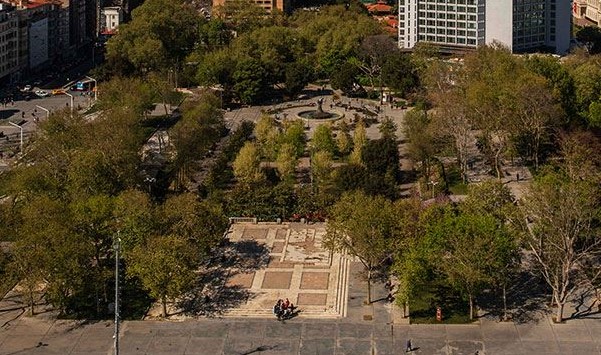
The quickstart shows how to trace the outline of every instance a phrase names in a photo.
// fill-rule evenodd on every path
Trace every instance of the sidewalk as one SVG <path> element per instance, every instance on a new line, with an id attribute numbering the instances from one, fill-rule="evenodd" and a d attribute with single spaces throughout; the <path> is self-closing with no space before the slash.
<path id="1" fill-rule="evenodd" d="M 353 263 L 349 291 L 348 317 L 335 320 L 298 319 L 282 322 L 271 319 L 234 318 L 220 319 L 203 319 L 180 322 L 145 321 L 127 321 L 122 324 L 120 343 L 121 354 L 271 354 L 324 354 L 328 355 L 353 354 L 403 354 L 406 340 L 411 339 L 415 354 L 476 354 L 534 354 L 576 354 L 580 355 L 601 354 L 601 318 L 570 320 L 564 324 L 551 324 L 546 317 L 539 322 L 522 324 L 497 322 L 485 319 L 470 325 L 410 325 L 393 323 L 389 304 L 385 301 L 379 301 L 367 306 L 363 304 L 366 290 L 365 283 L 360 276 L 361 265 Z M 0 354 L 67 354 L 106 355 L 112 353 L 113 327 L 112 321 L 104 321 L 85 323 L 36 317 L 21 316 L 0 329 Z M 386 292 L 382 284 L 377 283 L 373 285 L 374 299 L 384 297 Z M 0 312 L 0 317 L 5 318 L 5 313 Z"/>

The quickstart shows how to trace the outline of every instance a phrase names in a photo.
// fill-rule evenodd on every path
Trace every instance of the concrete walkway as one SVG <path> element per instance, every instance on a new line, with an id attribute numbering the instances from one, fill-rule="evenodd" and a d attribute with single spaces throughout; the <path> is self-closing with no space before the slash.
<path id="1" fill-rule="evenodd" d="M 121 354 L 307 354 L 370 354 L 403 354 L 406 339 L 412 339 L 415 354 L 485 354 L 573 354 L 578 355 L 601 354 L 601 318 L 570 320 L 564 324 L 551 324 L 546 317 L 540 321 L 526 324 L 504 323 L 483 319 L 472 325 L 412 325 L 392 323 L 393 317 L 389 303 L 380 301 L 368 306 L 364 305 L 365 283 L 360 276 L 361 265 L 352 263 L 347 317 L 334 320 L 324 320 L 296 318 L 283 323 L 273 319 L 234 318 L 190 320 L 182 322 L 143 321 L 125 321 L 121 333 Z M 52 319 L 43 315 L 34 318 L 21 316 L 0 328 L 0 354 L 67 354 L 106 355 L 112 352 L 113 325 L 111 321 L 85 323 Z M 375 284 L 374 299 L 384 298 L 386 292 L 382 284 Z M 0 319 L 7 313 L 0 311 Z"/>

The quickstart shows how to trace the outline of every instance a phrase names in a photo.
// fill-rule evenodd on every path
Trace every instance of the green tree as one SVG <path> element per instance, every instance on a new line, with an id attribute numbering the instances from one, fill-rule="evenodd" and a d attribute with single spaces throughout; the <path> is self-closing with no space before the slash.
<path id="1" fill-rule="evenodd" d="M 233 169 L 236 179 L 242 184 L 248 186 L 262 182 L 265 178 L 260 167 L 260 157 L 256 145 L 250 142 L 246 142 L 236 157 L 233 163 Z"/>
<path id="2" fill-rule="evenodd" d="M 256 140 L 262 156 L 270 161 L 276 159 L 278 153 L 280 137 L 280 132 L 273 117 L 267 114 L 263 114 L 259 119 L 255 126 L 254 133 Z"/>
<path id="3" fill-rule="evenodd" d="M 198 65 L 198 69 L 196 75 L 196 79 L 201 85 L 210 86 L 218 84 L 222 85 L 226 95 L 230 95 L 233 89 L 235 83 L 234 78 L 234 73 L 237 66 L 238 60 L 229 48 L 223 48 L 225 49 L 209 52 L 203 54 Z"/>
<path id="4" fill-rule="evenodd" d="M 332 207 L 325 237 L 323 243 L 327 249 L 337 252 L 346 252 L 358 258 L 367 271 L 367 298 L 366 303 L 371 304 L 371 284 L 373 272 L 390 256 L 392 243 L 395 238 L 392 238 L 395 222 L 392 203 L 381 196 L 372 197 L 360 192 L 354 192 L 345 195 Z"/>
<path id="5" fill-rule="evenodd" d="M 217 18 L 212 18 L 211 20 L 201 23 L 199 33 L 199 41 L 202 45 L 204 50 L 210 52 L 217 49 L 220 49 L 228 45 L 232 39 L 232 33 L 227 27 L 225 22 L 221 19 Z"/>
<path id="6" fill-rule="evenodd" d="M 385 117 L 378 128 L 382 138 L 385 139 L 395 141 L 397 140 L 397 126 L 395 122 L 389 117 Z"/>
<path id="7" fill-rule="evenodd" d="M 132 21 L 119 27 L 119 33 L 107 42 L 107 58 L 111 61 L 122 61 L 130 64 L 140 73 L 147 71 L 158 71 L 179 67 L 187 54 L 192 50 L 197 39 L 198 24 L 201 20 L 197 12 L 192 9 L 181 0 L 149 0 L 132 12 Z"/>
<path id="8" fill-rule="evenodd" d="M 180 237 L 192 244 L 197 250 L 206 254 L 220 242 L 227 225 L 227 220 L 221 207 L 219 204 L 206 200 L 200 201 L 196 195 L 191 193 L 184 193 L 182 194 L 173 196 L 167 199 L 162 207 L 162 230 L 164 235 Z"/>
<path id="9" fill-rule="evenodd" d="M 126 190 L 121 193 L 115 198 L 114 203 L 113 216 L 116 221 L 116 227 L 119 232 L 119 237 L 121 240 L 121 245 L 123 250 L 123 254 L 127 259 L 127 253 L 137 246 L 145 243 L 149 235 L 159 227 L 155 220 L 154 207 L 148 195 L 138 190 Z"/>
<path id="10" fill-rule="evenodd" d="M 317 151 L 312 155 L 311 160 L 311 172 L 313 181 L 320 188 L 326 187 L 330 180 L 332 171 L 332 157 L 330 152 L 324 151 Z"/>
<path id="11" fill-rule="evenodd" d="M 290 96 L 294 96 L 302 91 L 304 88 L 310 81 L 312 77 L 312 72 L 313 68 L 307 63 L 303 62 L 293 62 L 287 64 L 285 70 L 285 83 L 287 92 Z"/>
<path id="12" fill-rule="evenodd" d="M 339 153 L 343 156 L 344 156 L 348 155 L 351 151 L 352 147 L 352 139 L 348 131 L 348 127 L 346 125 L 344 128 L 340 129 L 336 137 L 336 148 Z"/>
<path id="13" fill-rule="evenodd" d="M 304 124 L 302 120 L 296 120 L 292 121 L 286 121 L 284 127 L 284 133 L 280 136 L 281 144 L 289 144 L 294 147 L 295 155 L 297 158 L 302 156 L 304 153 L 306 142 L 306 137 L 304 129 Z"/>
<path id="14" fill-rule="evenodd" d="M 267 89 L 267 78 L 266 71 L 258 60 L 251 58 L 247 58 L 238 62 L 232 76 L 234 83 L 233 89 L 240 101 L 246 104 L 254 103 L 261 98 Z"/>
<path id="15" fill-rule="evenodd" d="M 507 228 L 508 243 L 498 261 L 497 268 L 493 271 L 493 275 L 492 279 L 496 286 L 501 288 L 503 304 L 503 319 L 507 319 L 507 286 L 516 272 L 520 265 L 520 255 L 518 247 L 518 241 L 521 236 L 519 214 L 517 208 L 513 202 L 513 197 L 508 187 L 498 181 L 491 180 L 469 186 L 468 196 L 460 206 L 461 212 L 470 215 L 479 215 L 488 216 L 494 218 L 500 226 Z"/>
<path id="16" fill-rule="evenodd" d="M 277 168 L 281 181 L 290 181 L 294 179 L 294 175 L 297 162 L 295 148 L 290 144 L 286 143 L 281 146 L 276 160 Z"/>
<path id="17" fill-rule="evenodd" d="M 336 145 L 335 143 L 330 125 L 326 124 L 321 124 L 316 127 L 311 140 L 311 148 L 313 152 L 323 151 L 329 153 L 330 155 L 334 155 L 336 149 Z"/>
<path id="18" fill-rule="evenodd" d="M 386 57 L 381 69 L 381 74 L 384 85 L 398 92 L 403 97 L 417 89 L 419 85 L 419 78 L 417 74 L 417 69 L 411 59 L 411 56 L 397 50 L 389 53 Z"/>
<path id="19" fill-rule="evenodd" d="M 368 140 L 367 138 L 366 131 L 364 123 L 361 121 L 357 123 L 354 131 L 353 140 L 353 150 L 350 157 L 350 161 L 355 164 L 363 165 L 362 152 Z"/>
<path id="20" fill-rule="evenodd" d="M 154 108 L 154 99 L 152 89 L 150 85 L 141 79 L 135 78 L 127 78 L 115 76 L 110 80 L 101 83 L 98 90 L 101 94 L 98 102 L 99 108 L 106 111 L 111 110 L 127 108 L 139 115 L 144 115 Z"/>
<path id="21" fill-rule="evenodd" d="M 177 173 L 176 185 L 178 188 L 183 185 L 184 179 L 188 177 L 191 163 L 201 159 L 206 154 L 222 135 L 225 130 L 222 111 L 220 109 L 220 103 L 218 98 L 212 94 L 208 93 L 203 93 L 198 100 L 188 100 L 186 104 L 182 107 L 182 117 L 172 128 L 170 132 L 170 138 L 177 154 L 173 162 L 174 168 Z"/>
<path id="22" fill-rule="evenodd" d="M 360 72 L 357 66 L 349 62 L 345 62 L 338 66 L 337 70 L 332 70 L 332 73 L 330 77 L 330 81 L 332 88 L 342 90 L 342 92 L 346 94 L 351 93 L 355 89 L 355 85 L 357 81 L 357 77 Z"/>
<path id="23" fill-rule="evenodd" d="M 89 248 L 89 244 L 70 228 L 70 214 L 63 204 L 46 196 L 40 196 L 27 202 L 21 211 L 22 222 L 19 229 L 19 236 L 14 246 L 12 270 L 16 272 L 18 278 L 22 280 L 26 290 L 28 304 L 31 314 L 35 313 L 35 294 L 42 290 L 45 285 L 48 298 L 53 305 L 63 314 L 67 313 L 68 300 L 72 294 L 81 288 L 82 282 L 86 279 L 85 274 L 90 267 L 93 254 Z"/>
<path id="24" fill-rule="evenodd" d="M 437 255 L 443 255 L 442 259 L 438 257 L 437 267 L 445 276 L 451 285 L 465 296 L 469 302 L 470 320 L 474 318 L 474 302 L 479 293 L 488 285 L 494 284 L 494 272 L 501 266 L 505 265 L 507 259 L 511 257 L 511 253 L 516 250 L 506 229 L 493 218 L 486 216 L 463 214 L 456 216 L 451 213 L 446 213 L 441 220 L 435 222 L 427 231 L 427 238 L 431 238 L 441 249 Z"/>
<path id="25" fill-rule="evenodd" d="M 414 162 L 418 162 L 420 164 L 422 176 L 430 177 L 432 161 L 438 151 L 437 143 L 434 134 L 432 126 L 432 120 L 426 111 L 413 109 L 405 113 L 404 124 L 404 134 L 408 140 L 407 148 L 408 154 Z"/>
<path id="26" fill-rule="evenodd" d="M 600 275 L 597 263 L 593 262 L 601 250 L 601 240 L 594 230 L 594 224 L 599 212 L 598 185 L 596 181 L 575 179 L 565 171 L 546 171 L 533 183 L 522 204 L 523 213 L 532 223 L 523 222 L 526 235 L 525 243 L 533 257 L 535 265 L 551 289 L 553 301 L 557 307 L 555 321 L 562 322 L 565 305 L 581 284 L 583 271 L 588 266 L 594 266 L 597 271 L 592 274 Z"/>
<path id="27" fill-rule="evenodd" d="M 601 52 L 601 31 L 595 26 L 584 26 L 575 32 L 576 39 L 585 44 L 588 50 L 591 55 L 597 54 Z"/>
<path id="28" fill-rule="evenodd" d="M 162 318 L 168 317 L 167 302 L 176 299 L 192 288 L 196 276 L 195 272 L 199 261 L 198 256 L 193 247 L 184 237 L 169 236 L 157 236 L 150 239 L 146 244 L 135 247 L 129 256 L 128 276 L 137 277 L 141 280 L 143 287 L 149 291 L 151 296 L 161 301 L 162 309 Z"/>

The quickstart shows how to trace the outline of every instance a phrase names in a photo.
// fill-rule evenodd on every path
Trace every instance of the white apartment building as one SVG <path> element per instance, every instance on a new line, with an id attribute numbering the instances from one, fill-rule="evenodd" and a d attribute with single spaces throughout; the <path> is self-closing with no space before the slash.
<path id="1" fill-rule="evenodd" d="M 118 27 L 123 21 L 123 10 L 119 7 L 104 7 L 101 11 L 101 25 L 100 23 L 102 33 L 115 33 Z"/>
<path id="2" fill-rule="evenodd" d="M 545 48 L 559 54 L 565 53 L 570 49 L 571 1 L 567 0 L 399 0 L 399 48 L 411 49 L 420 41 L 434 43 L 443 51 L 456 51 L 474 48 L 480 45 L 500 42 L 515 52 L 526 52 Z"/>

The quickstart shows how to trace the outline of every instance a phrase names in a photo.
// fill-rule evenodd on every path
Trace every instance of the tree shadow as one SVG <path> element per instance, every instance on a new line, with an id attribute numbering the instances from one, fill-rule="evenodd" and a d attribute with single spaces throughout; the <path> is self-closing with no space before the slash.
<path id="1" fill-rule="evenodd" d="M 527 271 L 521 271 L 513 280 L 512 284 L 507 286 L 507 310 L 508 318 L 517 323 L 537 322 L 545 318 L 551 311 L 547 306 L 550 293 L 546 284 L 539 276 Z M 503 314 L 503 306 L 501 290 L 492 290 L 479 297 L 479 305 L 488 312 L 480 317 L 488 317 L 502 320 Z"/>
<path id="2" fill-rule="evenodd" d="M 571 302 L 575 309 L 573 313 L 564 319 L 566 320 L 579 319 L 601 319 L 601 305 L 596 302 L 596 296 L 593 287 L 584 289 L 580 292 L 574 296 L 574 298 Z"/>
<path id="3" fill-rule="evenodd" d="M 209 260 L 200 274 L 193 289 L 177 303 L 181 314 L 195 316 L 216 317 L 222 315 L 228 311 L 241 305 L 254 298 L 255 294 L 246 287 L 251 285 L 229 284 L 228 282 L 234 275 L 249 273 L 266 267 L 270 260 L 269 250 L 265 245 L 254 240 L 243 240 L 235 242 L 226 241 L 214 252 L 215 256 Z"/>

